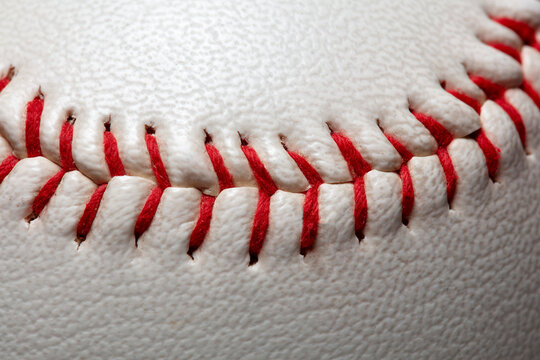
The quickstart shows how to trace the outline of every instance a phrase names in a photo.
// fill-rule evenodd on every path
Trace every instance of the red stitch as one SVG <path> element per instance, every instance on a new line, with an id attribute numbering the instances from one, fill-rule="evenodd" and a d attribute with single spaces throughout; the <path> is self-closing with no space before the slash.
<path id="1" fill-rule="evenodd" d="M 103 184 L 98 186 L 92 195 L 86 206 L 82 216 L 79 221 L 77 228 L 77 241 L 80 243 L 85 240 L 91 228 L 97 214 L 102 198 L 107 187 L 107 184 Z"/>
<path id="2" fill-rule="evenodd" d="M 495 181 L 495 176 L 498 170 L 500 155 L 500 151 L 489 139 L 485 134 L 486 133 L 481 129 L 476 137 L 476 141 L 483 152 L 486 160 L 486 165 L 488 169 L 488 173 L 491 179 Z"/>
<path id="3" fill-rule="evenodd" d="M 404 224 L 408 224 L 408 219 L 414 205 L 414 190 L 412 181 L 410 173 L 408 167 L 405 162 L 401 167 L 399 171 L 400 176 L 402 183 L 402 220 Z"/>
<path id="4" fill-rule="evenodd" d="M 516 60 L 517 61 L 521 63 L 521 56 L 519 50 L 516 49 L 509 46 L 505 44 L 499 43 L 489 43 L 488 45 L 496 49 L 497 50 L 502 52 L 510 56 Z"/>
<path id="5" fill-rule="evenodd" d="M 102 198 L 107 187 L 107 184 L 103 184 L 98 186 L 92 195 L 86 206 L 82 216 L 79 221 L 77 228 L 77 241 L 80 243 L 85 240 L 90 231 L 98 211 Z M 103 138 L 105 160 L 108 166 L 111 177 L 120 176 L 125 175 L 125 170 L 122 162 L 119 156 L 116 139 L 110 131 L 110 124 L 106 122 Z"/>
<path id="6" fill-rule="evenodd" d="M 446 180 L 447 186 L 447 200 L 449 204 L 451 204 L 454 196 L 457 185 L 458 177 L 456 173 L 451 159 L 447 150 L 448 149 L 444 147 L 440 147 L 437 151 L 437 156 L 438 156 L 444 172 Z"/>
<path id="7" fill-rule="evenodd" d="M 59 144 L 60 152 L 61 167 L 66 171 L 71 171 L 76 169 L 72 154 L 73 125 L 70 121 L 66 121 L 63 125 L 61 131 Z"/>
<path id="8" fill-rule="evenodd" d="M 103 136 L 104 149 L 105 159 L 108 166 L 111 177 L 120 176 L 124 176 L 126 173 L 118 151 L 117 142 L 114 136 L 106 126 Z"/>
<path id="9" fill-rule="evenodd" d="M 76 169 L 72 156 L 73 120 L 71 117 L 63 124 L 59 139 L 60 159 L 62 169 L 51 178 L 48 181 L 42 188 L 34 200 L 32 207 L 33 212 L 29 218 L 30 221 L 38 217 L 44 208 L 48 203 L 56 191 L 57 188 L 66 172 L 71 171 Z M 37 144 L 39 147 L 39 139 Z M 39 134 L 39 127 L 37 131 Z"/>
<path id="10" fill-rule="evenodd" d="M 540 111 L 540 95 L 534 88 L 531 83 L 526 80 L 524 80 L 522 86 L 523 91 L 531 98 L 538 108 Z"/>
<path id="11" fill-rule="evenodd" d="M 295 162 L 303 174 L 306 178 L 308 182 L 312 187 L 321 185 L 324 182 L 320 175 L 306 159 L 300 155 L 292 151 L 288 151 L 288 153 Z"/>
<path id="12" fill-rule="evenodd" d="M 520 138 L 523 148 L 526 148 L 526 129 L 520 114 L 504 97 L 507 89 L 500 85 L 494 83 L 482 77 L 476 76 L 472 76 L 471 79 L 475 84 L 485 92 L 488 98 L 494 101 L 509 115 L 515 126 Z"/>
<path id="13" fill-rule="evenodd" d="M 143 208 L 138 217 L 135 226 L 134 233 L 136 241 L 137 242 L 141 235 L 148 229 L 152 222 L 156 212 L 162 196 L 164 189 L 157 185 L 152 191 L 148 197 Z"/>
<path id="14" fill-rule="evenodd" d="M 249 246 L 250 260 L 250 264 L 255 264 L 258 260 L 258 255 L 264 243 L 269 222 L 270 198 L 278 189 L 264 165 L 253 148 L 247 145 L 246 141 L 242 140 L 241 148 L 245 155 L 248 161 L 259 187 L 259 198 L 253 222 L 253 226 Z"/>
<path id="15" fill-rule="evenodd" d="M 452 95 L 472 108 L 479 114 L 481 113 L 481 103 L 475 99 L 461 92 L 455 90 L 447 89 L 446 91 Z"/>
<path id="16" fill-rule="evenodd" d="M 452 134 L 447 130 L 441 124 L 431 117 L 424 114 L 413 112 L 414 116 L 424 125 L 435 139 L 438 144 L 437 156 L 438 156 L 445 175 L 447 186 L 447 198 L 449 205 L 452 202 L 456 189 L 458 178 L 451 159 L 447 150 L 448 145 L 452 142 L 453 138 Z"/>
<path id="17" fill-rule="evenodd" d="M 319 218 L 319 206 L 318 201 L 319 189 L 319 185 L 317 185 L 307 190 L 305 197 L 303 209 L 303 213 L 302 232 L 300 242 L 300 255 L 305 256 L 314 247 L 318 232 Z"/>
<path id="18" fill-rule="evenodd" d="M 431 117 L 427 115 L 421 113 L 417 113 L 413 111 L 413 114 L 417 119 L 420 122 L 424 125 L 435 139 L 438 144 L 440 148 L 444 148 L 448 146 L 452 142 L 453 138 L 452 134 L 441 125 L 441 124 Z"/>
<path id="19" fill-rule="evenodd" d="M 147 133 L 145 136 L 145 139 L 147 146 L 151 161 L 151 164 L 158 186 L 163 189 L 167 188 L 171 186 L 165 167 L 163 163 L 159 152 L 159 148 L 154 134 Z"/>
<path id="20" fill-rule="evenodd" d="M 161 158 L 158 145 L 152 128 L 147 128 L 147 134 L 145 135 L 145 139 L 150 157 L 153 171 L 156 178 L 157 186 L 152 191 L 147 199 L 143 208 L 136 222 L 134 232 L 136 240 L 136 245 L 140 236 L 148 229 L 152 222 L 161 199 L 164 189 L 165 189 L 171 186 L 168 175 Z"/>
<path id="21" fill-rule="evenodd" d="M 26 137 L 26 143 L 27 153 L 28 157 L 36 157 L 42 155 L 41 150 L 39 134 L 41 115 L 43 110 L 44 102 L 42 97 L 38 95 L 38 96 L 31 101 L 27 104 L 26 125 L 25 133 Z"/>
<path id="22" fill-rule="evenodd" d="M 304 257 L 313 247 L 317 237 L 319 221 L 319 207 L 318 200 L 319 188 L 323 181 L 320 175 L 306 159 L 300 155 L 291 151 L 287 152 L 296 163 L 306 178 L 311 187 L 306 191 L 303 210 L 303 218 L 302 231 L 300 243 L 300 252 Z"/>
<path id="23" fill-rule="evenodd" d="M 194 229 L 191 234 L 188 250 L 188 255 L 193 258 L 193 253 L 201 246 L 209 230 L 212 216 L 213 208 L 215 201 L 215 197 L 206 194 L 202 194 L 200 204 L 200 214 Z"/>
<path id="24" fill-rule="evenodd" d="M 403 159 L 403 163 L 407 163 L 413 156 L 413 154 L 407 150 L 407 148 L 396 139 L 389 135 L 385 134 L 385 135 L 389 141 L 398 152 L 402 158 Z"/>
<path id="25" fill-rule="evenodd" d="M 264 243 L 269 223 L 270 199 L 270 195 L 264 191 L 259 191 L 259 198 L 254 218 L 252 232 L 249 246 L 250 266 L 258 261 L 258 255 L 260 252 Z"/>
<path id="26" fill-rule="evenodd" d="M 47 181 L 47 182 L 41 189 L 36 197 L 33 202 L 32 208 L 33 212 L 29 219 L 30 220 L 37 218 L 55 193 L 57 188 L 65 174 L 65 170 L 63 168 Z"/>
<path id="27" fill-rule="evenodd" d="M 520 113 L 515 109 L 516 108 L 503 98 L 494 100 L 509 116 L 513 122 L 519 135 L 523 148 L 526 148 L 526 129 L 522 118 Z"/>
<path id="28" fill-rule="evenodd" d="M 11 79 L 9 79 L 11 78 L 7 76 L 1 79 L 0 80 L 0 92 L 8 85 Z"/>
<path id="29" fill-rule="evenodd" d="M 11 155 L 4 159 L 0 165 L 0 183 L 2 183 L 5 178 L 12 170 L 18 162 L 19 160 L 13 155 Z"/>
<path id="30" fill-rule="evenodd" d="M 261 191 L 265 192 L 270 196 L 274 194 L 278 189 L 264 165 L 253 148 L 247 145 L 243 144 L 241 147 L 247 159 L 252 170 L 254 176 L 258 184 Z"/>
<path id="31" fill-rule="evenodd" d="M 540 50 L 540 45 L 536 39 L 536 32 L 534 28 L 523 22 L 508 18 L 493 18 L 492 20 L 497 22 L 502 25 L 510 29 L 516 33 L 523 41 L 527 45 L 532 46 Z"/>
<path id="32" fill-rule="evenodd" d="M 482 77 L 472 75 L 471 80 L 486 93 L 487 97 L 497 103 L 509 116 L 513 122 L 519 135 L 523 148 L 526 148 L 526 129 L 522 118 L 519 112 L 504 97 L 507 89 L 500 85 L 494 83 Z"/>
<path id="33" fill-rule="evenodd" d="M 208 195 L 202 194 L 200 204 L 200 212 L 199 217 L 190 238 L 188 250 L 188 255 L 192 258 L 194 252 L 200 247 L 206 236 L 209 230 L 215 201 L 215 197 Z M 225 165 L 222 157 L 216 147 L 212 145 L 210 136 L 207 134 L 205 146 L 217 177 L 220 189 L 220 192 L 226 189 L 234 186 L 233 178 Z"/>
<path id="34" fill-rule="evenodd" d="M 483 153 L 486 160 L 486 165 L 488 169 L 488 173 L 491 179 L 495 182 L 495 177 L 498 169 L 500 156 L 500 151 L 489 139 L 486 135 L 482 129 L 473 136 L 478 144 Z M 452 90 L 446 90 L 460 100 L 473 108 L 479 115 L 481 112 L 481 104 L 474 99 L 460 92 Z"/>
<path id="35" fill-rule="evenodd" d="M 413 157 L 413 154 L 408 151 L 405 146 L 401 144 L 398 140 L 386 134 L 385 135 L 389 141 L 400 154 L 403 160 L 400 168 L 399 173 L 402 183 L 402 220 L 404 224 L 408 224 L 408 218 L 412 210 L 414 203 L 414 190 L 409 170 L 407 164 L 409 160 Z"/>
<path id="36" fill-rule="evenodd" d="M 362 176 L 371 170 L 371 166 L 365 161 L 358 150 L 354 146 L 351 140 L 342 134 L 331 131 L 331 135 L 341 152 L 343 157 L 346 161 L 349 167 L 352 176 Z"/>
<path id="37" fill-rule="evenodd" d="M 493 18 L 493 20 L 515 32 L 522 40 L 525 44 L 533 47 L 540 52 L 540 42 L 537 41 L 536 36 L 536 30 L 531 26 L 523 22 L 507 18 Z M 500 106 L 508 113 L 515 125 L 521 140 L 523 147 L 526 148 L 526 129 L 520 114 L 513 106 L 504 99 L 503 93 L 495 98 L 490 98 L 497 101 Z M 539 95 L 528 81 L 525 79 L 521 87 L 526 92 L 540 110 L 540 97 Z M 498 50 L 508 53 L 509 48 L 499 47 Z M 483 88 L 478 83 L 477 85 Z"/>
<path id="38" fill-rule="evenodd" d="M 209 143 L 206 143 L 205 146 L 208 154 L 211 161 L 219 183 L 220 191 L 230 188 L 234 187 L 234 182 L 232 176 L 226 167 L 224 163 L 223 159 L 220 154 L 216 147 Z"/>
<path id="39" fill-rule="evenodd" d="M 13 77 L 15 70 L 13 67 L 10 67 L 7 73 L 4 77 L 0 79 L 0 92 L 8 85 Z"/>
<path id="40" fill-rule="evenodd" d="M 360 176 L 355 179 L 354 184 L 354 198 L 355 206 L 354 210 L 355 226 L 355 233 L 359 241 L 364 238 L 363 230 L 367 221 L 368 211 L 367 200 L 365 190 L 364 179 Z"/>
<path id="41" fill-rule="evenodd" d="M 470 76 L 470 79 L 486 94 L 487 98 L 494 100 L 503 97 L 507 89 L 503 86 L 494 83 L 482 77 L 478 76 Z"/>
<path id="42" fill-rule="evenodd" d="M 331 135 L 340 150 L 343 157 L 347 163 L 354 180 L 354 200 L 355 206 L 354 210 L 355 226 L 355 233 L 359 241 L 360 240 L 364 239 L 363 230 L 367 221 L 368 211 L 363 177 L 367 172 L 371 170 L 371 166 L 363 158 L 358 150 L 354 146 L 351 140 L 342 134 L 331 131 Z"/>

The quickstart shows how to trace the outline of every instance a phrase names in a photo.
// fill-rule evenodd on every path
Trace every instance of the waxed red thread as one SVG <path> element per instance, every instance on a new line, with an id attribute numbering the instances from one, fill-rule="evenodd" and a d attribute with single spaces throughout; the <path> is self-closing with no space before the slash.
<path id="1" fill-rule="evenodd" d="M 259 198 L 254 217 L 252 231 L 249 244 L 250 266 L 258 261 L 258 256 L 263 246 L 269 224 L 270 202 L 270 198 L 278 189 L 266 168 L 254 149 L 249 145 L 246 139 L 241 138 L 241 148 L 249 164 L 253 174 L 258 184 L 259 190 Z"/>
<path id="2" fill-rule="evenodd" d="M 8 157 L 3 160 L 0 164 L 0 183 L 2 183 L 5 178 L 12 170 L 18 162 L 19 160 L 13 155 L 9 155 Z"/>
<path id="3" fill-rule="evenodd" d="M 408 164 L 409 160 L 414 156 L 409 152 L 405 146 L 392 136 L 385 134 L 390 143 L 391 143 L 398 152 L 402 158 L 402 163 L 398 172 L 402 183 L 402 221 L 406 226 L 408 223 L 408 219 L 414 205 L 414 189 L 410 172 L 408 168 Z"/>
<path id="4" fill-rule="evenodd" d="M 480 131 L 475 132 L 472 136 L 476 141 L 484 155 L 489 177 L 494 181 L 498 170 L 500 157 L 500 150 L 488 138 L 483 129 L 478 130 Z M 475 99 L 461 92 L 451 89 L 447 89 L 446 91 L 472 108 L 480 115 L 481 113 L 481 104 Z"/>
<path id="5" fill-rule="evenodd" d="M 353 176 L 354 206 L 355 233 L 359 241 L 364 238 L 364 228 L 367 221 L 368 213 L 367 197 L 365 191 L 364 175 L 371 170 L 370 164 L 365 161 L 361 154 L 355 147 L 350 139 L 341 133 L 334 132 L 332 128 L 329 126 L 331 136 L 338 147 L 349 168 L 352 178 Z"/>
<path id="6" fill-rule="evenodd" d="M 118 147 L 116 139 L 110 130 L 110 123 L 105 123 L 105 130 L 103 134 L 104 153 L 106 162 L 107 163 L 110 174 L 111 177 L 120 176 L 126 175 L 125 171 L 124 166 L 119 155 Z"/>
<path id="7" fill-rule="evenodd" d="M 523 22 L 505 18 L 494 18 L 493 20 L 515 32 L 520 37 L 524 44 L 532 47 L 539 51 L 540 51 L 540 44 L 536 38 L 536 32 L 533 27 Z M 530 82 L 526 79 L 524 79 L 521 88 L 533 101 L 540 111 L 540 95 L 534 88 Z M 498 50 L 502 51 L 511 56 L 512 56 L 513 50 L 510 46 L 498 46 Z M 517 61 L 521 63 L 521 55 L 519 54 L 519 50 L 515 50 L 520 57 L 513 56 Z"/>
<path id="8" fill-rule="evenodd" d="M 73 123 L 75 120 L 70 114 L 62 126 L 62 127 L 59 139 L 60 159 L 61 168 L 54 176 L 50 178 L 40 190 L 34 200 L 32 206 L 32 213 L 28 218 L 29 221 L 33 220 L 39 216 L 54 194 L 66 172 L 72 171 L 76 169 L 72 154 L 73 128 Z M 34 144 L 31 151 L 39 151 L 41 153 L 39 141 L 39 127 L 40 118 L 34 118 L 34 114 L 31 117 L 27 117 L 27 124 L 33 128 L 36 124 L 28 124 L 28 121 L 37 122 L 37 129 L 33 129 L 29 131 L 36 131 L 38 137 L 33 139 L 38 144 Z M 39 99 L 41 104 L 40 107 L 43 108 L 43 98 Z M 41 117 L 41 110 L 39 113 L 39 117 Z M 29 103 L 28 108 L 32 107 Z"/>
<path id="9" fill-rule="evenodd" d="M 504 53 L 515 59 L 516 61 L 521 62 L 521 56 L 519 50 L 516 49 L 508 45 L 501 43 L 488 43 L 488 45 L 494 48 L 499 51 Z"/>
<path id="10" fill-rule="evenodd" d="M 536 32 L 534 28 L 523 22 L 508 18 L 500 17 L 498 18 L 492 18 L 492 20 L 508 28 L 516 33 L 522 40 L 524 44 L 535 48 L 540 52 L 540 43 L 536 39 Z"/>
<path id="11" fill-rule="evenodd" d="M 27 104 L 26 113 L 26 123 L 25 130 L 27 155 L 29 158 L 33 157 L 42 156 L 39 135 L 41 116 L 43 110 L 44 102 L 43 97 L 40 93 L 34 99 Z"/>
<path id="12" fill-rule="evenodd" d="M 526 129 L 522 118 L 519 112 L 505 98 L 505 94 L 507 90 L 505 87 L 494 83 L 480 76 L 470 76 L 471 80 L 486 94 L 487 98 L 498 104 L 510 117 L 517 131 L 524 150 L 526 147 Z"/>
<path id="13" fill-rule="evenodd" d="M 513 122 L 519 135 L 523 148 L 526 149 L 526 129 L 520 113 L 506 100 L 504 96 L 507 89 L 484 78 L 478 76 L 474 76 L 470 78 L 485 92 L 488 99 L 495 101 L 509 116 Z M 536 30 L 526 23 L 507 18 L 493 18 L 493 20 L 515 32 L 522 40 L 524 44 L 533 47 L 540 52 L 540 45 L 536 38 Z M 520 50 L 511 47 L 505 44 L 499 43 L 491 43 L 490 45 L 496 49 L 512 57 L 517 61 L 521 63 L 521 59 Z M 540 95 L 525 78 L 520 88 L 533 100 L 533 101 L 540 111 Z"/>
<path id="14" fill-rule="evenodd" d="M 447 148 L 453 139 L 452 135 L 444 126 L 428 115 L 411 111 L 417 120 L 424 125 L 434 138 L 438 144 L 437 155 L 442 166 L 446 181 L 447 200 L 450 207 L 457 187 L 458 177 L 449 154 Z"/>
<path id="15" fill-rule="evenodd" d="M 155 130 L 151 127 L 147 126 L 146 131 L 145 140 L 150 157 L 151 165 L 157 184 L 153 189 L 147 199 L 139 215 L 135 224 L 134 233 L 137 244 L 139 238 L 150 226 L 156 213 L 158 207 L 164 190 L 171 186 L 168 175 L 160 155 L 159 149 L 155 135 Z"/>
<path id="16" fill-rule="evenodd" d="M 300 254 L 304 256 L 314 247 L 318 232 L 319 218 L 319 204 L 318 202 L 319 188 L 324 182 L 322 178 L 312 165 L 301 155 L 289 150 L 284 143 L 284 148 L 295 162 L 305 177 L 311 187 L 306 191 L 305 196 L 303 210 L 303 215 L 302 230 L 300 242 Z"/>
<path id="17" fill-rule="evenodd" d="M 0 79 L 0 92 L 9 84 L 14 74 L 14 68 L 12 67 L 10 67 L 7 73 L 4 77 Z"/>
<path id="18" fill-rule="evenodd" d="M 77 236 L 76 240 L 80 243 L 85 240 L 87 236 L 90 231 L 98 211 L 104 193 L 107 187 L 107 184 L 103 184 L 98 186 L 87 203 L 84 210 L 83 214 L 80 219 L 77 226 L 76 232 Z"/>
<path id="19" fill-rule="evenodd" d="M 193 258 L 193 254 L 202 244 L 209 230 L 212 217 L 213 209 L 216 197 L 202 193 L 201 196 L 199 217 L 191 234 L 188 249 L 188 255 Z M 205 146 L 206 150 L 218 179 L 219 189 L 220 192 L 226 189 L 234 187 L 234 183 L 233 178 L 226 166 L 221 155 L 217 149 L 212 143 L 212 137 L 206 132 Z"/>
<path id="20" fill-rule="evenodd" d="M 77 236 L 76 240 L 80 243 L 85 240 L 90 231 L 96 216 L 104 194 L 107 188 L 107 183 L 98 186 L 94 191 L 84 210 L 83 214 L 80 219 L 76 230 Z M 110 129 L 110 122 L 106 122 L 104 125 L 103 141 L 105 160 L 107 164 L 111 178 L 117 176 L 122 176 L 126 175 L 124 167 L 120 157 L 116 140 Z"/>
<path id="21" fill-rule="evenodd" d="M 526 80 L 524 80 L 522 86 L 523 91 L 531 98 L 539 110 L 540 110 L 540 95 L 534 88 L 530 82 Z"/>

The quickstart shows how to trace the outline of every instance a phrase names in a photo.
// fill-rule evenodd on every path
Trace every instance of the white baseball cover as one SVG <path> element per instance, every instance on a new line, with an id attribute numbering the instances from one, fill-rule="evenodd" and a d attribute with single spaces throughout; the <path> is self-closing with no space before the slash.
<path id="1" fill-rule="evenodd" d="M 200 1 L 122 0 L 118 1 L 2 0 L 0 39 L 0 359 L 540 359 L 540 0 L 432 0 Z"/>

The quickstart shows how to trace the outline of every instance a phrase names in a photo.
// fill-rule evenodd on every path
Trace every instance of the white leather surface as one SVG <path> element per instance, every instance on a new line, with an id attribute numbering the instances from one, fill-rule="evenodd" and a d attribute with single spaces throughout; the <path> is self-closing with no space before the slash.
<path id="1" fill-rule="evenodd" d="M 520 47 L 521 42 L 515 33 L 489 20 L 488 15 L 513 17 L 540 28 L 540 2 L 533 0 L 370 1 L 184 1 L 176 4 L 163 1 L 1 1 L 5 13 L 0 24 L 0 76 L 13 66 L 17 73 L 0 95 L 0 159 L 12 152 L 25 158 L 24 106 L 41 90 L 46 100 L 39 133 L 44 157 L 21 160 L 0 186 L 0 359 L 174 358 L 215 359 L 540 359 L 540 113 L 532 101 L 518 88 L 507 92 L 506 97 L 522 114 L 528 131 L 527 154 L 508 115 L 492 101 L 484 103 L 481 116 L 440 88 L 440 81 L 484 101 L 483 94 L 468 78 L 468 71 L 513 88 L 519 85 L 524 75 L 540 91 L 540 54 L 528 46 L 522 50 L 523 66 L 481 41 L 495 41 Z M 280 189 L 272 198 L 269 231 L 257 265 L 249 266 L 248 244 L 258 195 L 255 181 L 240 147 L 240 132 L 256 150 Z M 325 124 L 348 135 L 374 169 L 365 177 L 369 215 L 364 238 L 360 244 L 354 234 L 353 189 L 347 167 Z M 198 214 L 201 191 L 218 194 L 217 178 L 205 150 L 203 129 L 210 133 L 238 187 L 225 190 L 217 196 L 210 233 L 192 259 L 185 253 Z M 305 258 L 299 254 L 298 243 L 302 227 L 302 208 L 307 181 L 282 146 L 279 137 L 285 137 L 288 148 L 304 155 L 326 181 L 320 188 L 320 225 L 316 246 Z M 102 145 L 103 123 L 109 117 L 128 176 L 111 179 L 92 230 L 79 248 L 74 240 L 77 223 L 97 183 L 110 180 Z M 151 188 L 156 186 L 144 140 L 145 124 L 153 126 L 173 188 L 166 189 L 151 227 L 135 245 L 133 227 Z M 25 220 L 35 196 L 47 180 L 59 170 L 58 136 L 68 110 L 76 115 L 73 155 L 79 170 L 66 175 L 44 212 L 29 225 Z M 460 180 L 451 209 L 447 206 L 445 176 L 436 155 L 436 141 L 409 111 L 409 106 L 434 117 L 457 137 L 448 148 Z M 415 203 L 408 227 L 401 223 L 401 183 L 396 172 L 402 160 L 377 126 L 377 121 L 416 155 L 409 164 L 415 191 Z M 482 126 L 502 154 L 496 183 L 489 180 L 483 154 L 474 140 L 466 137 Z"/>

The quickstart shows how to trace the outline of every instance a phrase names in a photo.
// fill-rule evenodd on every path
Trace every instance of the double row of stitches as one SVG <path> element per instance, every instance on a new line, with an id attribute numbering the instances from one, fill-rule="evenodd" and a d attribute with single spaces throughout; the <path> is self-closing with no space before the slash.
<path id="1" fill-rule="evenodd" d="M 265 240 L 269 224 L 271 198 L 278 188 L 255 150 L 246 139 L 241 137 L 241 148 L 248 162 L 258 186 L 259 196 L 253 222 L 249 246 L 250 264 L 256 263 Z M 330 128 L 330 133 L 348 166 L 352 178 L 354 193 L 354 215 L 356 236 L 361 240 L 368 215 L 368 205 L 366 197 L 364 177 L 371 169 L 349 137 Z M 302 231 L 299 243 L 300 253 L 304 255 L 314 247 L 317 236 L 319 221 L 319 188 L 324 182 L 320 175 L 304 156 L 287 148 L 284 142 L 285 149 L 308 181 L 309 185 L 304 198 Z M 134 235 L 136 242 L 150 227 L 164 192 L 171 184 L 159 150 L 154 128 L 146 126 L 145 140 L 156 184 L 148 196 L 135 224 Z M 31 221 L 39 216 L 54 194 L 66 172 L 77 170 L 72 154 L 73 126 L 76 118 L 68 116 L 62 127 L 59 140 L 60 158 L 60 170 L 46 182 L 34 199 L 28 220 Z M 447 149 L 453 138 L 452 134 L 433 118 L 410 109 L 414 116 L 431 134 L 438 144 L 437 155 L 445 175 L 447 199 L 450 205 L 456 192 L 458 177 Z M 521 114 L 504 98 L 507 89 L 482 77 L 471 76 L 471 80 L 485 92 L 487 98 L 496 102 L 509 116 L 514 123 L 522 144 L 526 148 L 526 131 Z M 402 220 L 406 224 L 414 204 L 414 189 L 407 162 L 414 156 L 399 140 L 389 134 L 385 134 L 388 140 L 402 157 L 402 164 L 398 171 L 402 184 Z M 27 157 L 43 156 L 39 136 L 40 123 L 44 102 L 44 97 L 40 94 L 27 104 L 25 133 Z M 209 231 L 216 197 L 202 193 L 201 197 L 199 215 L 191 235 L 187 252 L 191 256 L 201 246 Z M 91 229 L 107 186 L 106 182 L 98 185 L 87 204 L 77 226 L 76 237 L 78 242 L 84 241 Z M 234 180 L 217 148 L 213 144 L 211 135 L 207 133 L 205 143 L 206 150 L 218 180 L 220 191 L 234 187 Z M 110 129 L 110 124 L 106 123 L 103 135 L 104 155 L 111 177 L 126 175 L 115 138 Z M 489 176 L 494 180 L 499 166 L 500 150 L 493 145 L 481 128 L 473 135 L 485 157 Z M 526 24 L 509 19 L 493 19 L 515 31 L 523 40 L 525 44 L 540 49 L 539 45 L 534 36 L 534 30 Z M 0 165 L 0 184 L 11 171 L 20 159 L 10 154 Z M 471 107 L 480 115 L 481 103 L 461 92 L 447 88 L 448 92 Z M 540 96 L 526 79 L 521 87 L 540 109 Z M 489 44 L 520 61 L 520 51 L 503 44 Z M 10 70 L 6 77 L 0 80 L 0 92 L 10 81 L 14 72 Z"/>

